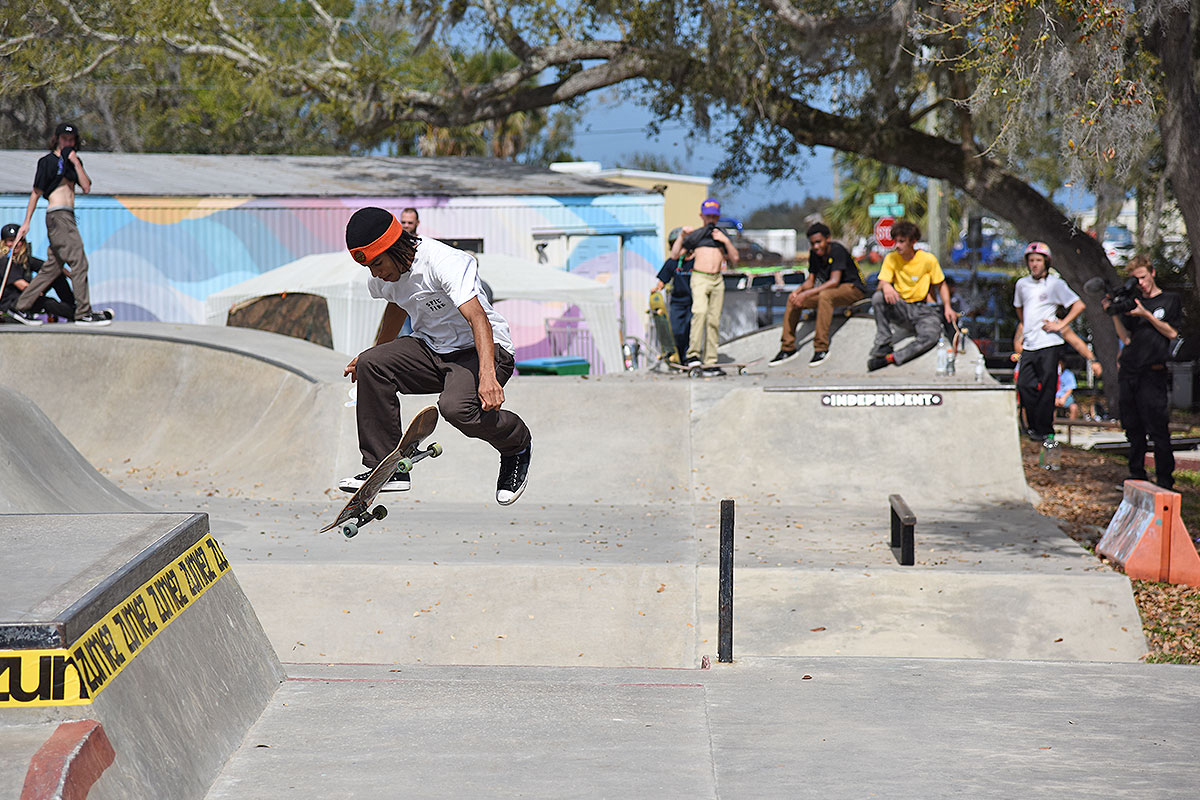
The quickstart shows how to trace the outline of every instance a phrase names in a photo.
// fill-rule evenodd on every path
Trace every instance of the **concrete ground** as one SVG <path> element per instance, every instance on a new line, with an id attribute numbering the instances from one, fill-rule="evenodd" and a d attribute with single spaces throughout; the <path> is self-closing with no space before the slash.
<path id="1" fill-rule="evenodd" d="M 496 456 L 443 424 L 435 435 L 447 454 L 417 467 L 411 493 L 387 500 L 392 514 L 351 539 L 315 533 L 346 500 L 328 487 L 357 469 L 352 404 L 337 353 L 250 330 L 123 323 L 97 333 L 0 331 L 0 374 L 34 400 L 92 465 L 135 501 L 153 510 L 205 512 L 290 678 L 209 796 L 290 797 L 319 785 L 328 796 L 378 796 L 381 787 L 420 786 L 422 796 L 638 794 L 893 796 L 1102 794 L 1102 785 L 1164 797 L 1192 767 L 1178 764 L 1129 708 L 1148 708 L 1168 738 L 1191 723 L 1168 698 L 1187 682 L 1188 670 L 1136 664 L 1146 648 L 1128 580 L 1100 565 L 1032 507 L 1021 465 L 1012 392 L 988 378 L 976 384 L 968 353 L 954 377 L 933 376 L 932 356 L 867 375 L 863 369 L 874 323 L 839 319 L 829 360 L 809 369 L 811 331 L 801 328 L 801 357 L 750 376 L 700 379 L 650 373 L 582 378 L 516 378 L 507 386 L 508 405 L 528 419 L 536 439 L 530 489 L 517 505 L 500 509 L 491 497 Z M 716 652 L 718 500 L 737 500 L 734 664 L 696 669 Z M 121 421 L 111 430 L 59 393 L 37 368 L 52 357 L 87 377 L 138 370 L 136 390 L 117 384 L 91 402 Z M 887 494 L 900 491 L 918 516 L 915 567 L 900 567 L 889 545 Z M 838 408 L 827 397 L 917 392 L 938 397 L 936 408 Z M 777 335 L 769 331 L 731 343 L 723 352 L 736 361 L 774 355 Z M 1048 712 L 1079 709 L 1086 727 L 1061 727 Z M 1116 766 L 1085 776 L 1086 753 Z M 433 398 L 405 402 L 405 417 Z M 1118 748 L 1133 723 L 1133 747 Z"/>
<path id="2" fill-rule="evenodd" d="M 211 800 L 311 797 L 366 798 L 398 793 L 428 798 L 490 797 L 913 798 L 983 797 L 1096 798 L 1190 798 L 1200 774 L 1192 749 L 1194 722 L 1185 711 L 1200 701 L 1200 687 L 1188 667 L 922 659 L 774 658 L 750 659 L 705 670 L 429 667 L 378 665 L 289 665 L 290 677 L 207 796 Z"/>

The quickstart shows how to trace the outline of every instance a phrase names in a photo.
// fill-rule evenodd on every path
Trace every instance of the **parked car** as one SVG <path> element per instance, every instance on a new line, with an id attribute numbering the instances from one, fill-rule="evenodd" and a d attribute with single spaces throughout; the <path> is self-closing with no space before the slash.
<path id="1" fill-rule="evenodd" d="M 783 263 L 783 258 L 780 253 L 768 250 L 757 243 L 742 236 L 733 237 L 733 242 L 738 252 L 740 264 L 744 266 L 769 266 Z"/>
<path id="2" fill-rule="evenodd" d="M 1132 234 L 1125 226 L 1115 225 L 1109 225 L 1106 229 L 1102 244 L 1108 259 L 1115 266 L 1124 265 L 1133 254 L 1135 248 Z"/>

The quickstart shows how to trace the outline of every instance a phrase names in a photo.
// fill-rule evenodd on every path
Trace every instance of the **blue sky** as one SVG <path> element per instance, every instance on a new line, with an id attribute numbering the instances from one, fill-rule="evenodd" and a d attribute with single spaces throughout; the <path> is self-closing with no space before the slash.
<path id="1" fill-rule="evenodd" d="M 711 141 L 693 140 L 690 157 L 685 140 L 687 127 L 680 123 L 666 123 L 656 137 L 649 137 L 645 127 L 654 118 L 646 109 L 628 100 L 607 97 L 602 94 L 590 97 L 585 102 L 582 120 L 575 130 L 574 152 L 582 159 L 601 162 L 603 169 L 618 166 L 622 157 L 641 152 L 649 152 L 680 160 L 685 166 L 687 174 L 710 176 L 723 157 L 720 132 Z M 820 147 L 813 156 L 805 156 L 806 164 L 802 171 L 803 179 L 772 183 L 760 176 L 752 175 L 740 187 L 720 198 L 727 214 L 743 218 L 757 208 L 777 202 L 802 202 L 806 196 L 833 196 L 832 150 Z"/>

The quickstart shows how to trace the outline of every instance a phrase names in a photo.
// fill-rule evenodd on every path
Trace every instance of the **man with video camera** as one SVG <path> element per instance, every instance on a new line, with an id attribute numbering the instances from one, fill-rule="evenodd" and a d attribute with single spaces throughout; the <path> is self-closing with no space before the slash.
<path id="1" fill-rule="evenodd" d="M 1153 442 L 1156 482 L 1160 487 L 1172 489 L 1175 462 L 1169 432 L 1168 382 L 1169 374 L 1167 363 L 1171 356 L 1172 344 L 1179 336 L 1177 328 L 1182 318 L 1182 305 L 1178 295 L 1163 290 L 1156 284 L 1156 273 L 1148 257 L 1140 255 L 1130 260 L 1128 267 L 1130 278 L 1126 285 L 1105 295 L 1101 302 L 1102 306 L 1112 317 L 1118 336 L 1125 346 L 1118 360 L 1119 401 L 1121 422 L 1129 442 L 1129 466 L 1131 479 L 1146 480 L 1145 461 L 1148 435 Z"/>

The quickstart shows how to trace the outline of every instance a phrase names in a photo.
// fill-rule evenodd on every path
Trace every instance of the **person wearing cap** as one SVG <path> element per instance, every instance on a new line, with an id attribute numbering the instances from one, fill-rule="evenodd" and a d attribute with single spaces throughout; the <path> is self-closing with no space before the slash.
<path id="1" fill-rule="evenodd" d="M 91 308 L 88 284 L 88 263 L 74 213 L 76 185 L 85 194 L 90 192 L 92 183 L 76 150 L 80 143 L 77 129 L 71 123 L 61 123 L 56 129 L 50 152 L 39 159 L 24 221 L 17 233 L 16 241 L 23 241 L 28 232 L 39 198 L 46 197 L 48 205 L 45 221 L 49 242 L 45 264 L 21 294 L 10 314 L 27 322 L 32 318 L 34 306 L 45 293 L 61 276 L 66 275 L 71 279 L 75 297 L 74 322 L 83 325 L 107 325 L 111 323 L 111 313 L 97 313 Z"/>
<path id="2" fill-rule="evenodd" d="M 718 226 L 721 210 L 720 202 L 710 197 L 701 204 L 700 214 L 703 225 L 698 228 L 683 227 L 671 250 L 671 258 L 680 259 L 686 251 L 693 251 L 693 265 L 690 284 L 692 298 L 690 332 L 685 362 L 687 367 L 704 366 L 705 374 L 724 374 L 717 365 L 719 328 L 724 296 L 724 283 L 721 273 L 724 262 L 734 267 L 738 262 L 737 249 L 729 238 Z"/>
<path id="3" fill-rule="evenodd" d="M 11 314 L 18 299 L 33 277 L 43 267 L 43 261 L 32 255 L 27 241 L 18 242 L 16 238 L 19 226 L 13 222 L 0 227 L 0 272 L 4 276 L 0 286 L 0 312 L 4 317 L 29 325 L 42 325 L 41 321 L 31 314 Z M 44 294 L 37 299 L 30 310 L 35 313 L 45 313 L 71 320 L 74 315 L 74 299 L 66 278 L 62 276 L 51 286 L 60 298 L 56 300 Z"/>
<path id="4" fill-rule="evenodd" d="M 1030 274 L 1017 280 L 1013 301 L 1018 321 L 1014 338 L 1014 351 L 1019 353 L 1017 383 L 1019 401 L 1025 413 L 1028 434 L 1035 439 L 1043 439 L 1053 434 L 1053 427 L 1059 362 L 1063 349 L 1064 339 L 1062 333 L 1085 309 L 1085 303 L 1059 276 L 1050 274 L 1051 258 L 1050 248 L 1044 243 L 1035 241 L 1027 245 L 1024 258 Z M 1060 318 L 1057 313 L 1059 306 L 1067 307 L 1067 313 Z"/>
<path id="5" fill-rule="evenodd" d="M 339 488 L 350 493 L 358 489 L 369 474 L 398 443 L 402 435 L 399 394 L 440 394 L 438 405 L 441 416 L 467 436 L 487 442 L 498 451 L 501 460 L 495 500 L 503 506 L 515 502 L 526 488 L 532 447 L 530 430 L 517 414 L 502 408 L 505 398 L 503 387 L 514 371 L 514 349 L 507 324 L 484 297 L 475 256 L 433 239 L 416 237 L 404 230 L 399 220 L 384 208 L 368 207 L 354 212 L 346 227 L 346 244 L 353 258 L 372 272 L 367 285 L 372 297 L 387 300 L 374 346 L 355 357 L 344 371 L 358 385 L 357 420 L 360 449 L 367 472 L 340 481 Z M 397 471 L 382 491 L 403 491 L 409 489 L 409 475 Z M 397 337 L 406 320 L 412 321 L 412 335 Z"/>
<path id="6" fill-rule="evenodd" d="M 796 356 L 796 330 L 804 309 L 817 309 L 813 345 L 814 351 L 808 366 L 815 367 L 827 358 L 834 308 L 848 306 L 866 297 L 866 288 L 854 258 L 842 244 L 831 239 L 831 231 L 824 223 L 816 222 L 809 227 L 806 234 L 810 244 L 808 274 L 804 282 L 789 295 L 784 317 L 780 351 L 768 362 L 768 366 L 777 366 Z"/>
<path id="7" fill-rule="evenodd" d="M 868 371 L 875 371 L 891 364 L 898 365 L 912 361 L 934 347 L 942 331 L 942 319 L 953 325 L 958 319 L 943 272 L 934 254 L 915 248 L 921 237 L 920 228 L 912 221 L 902 220 L 891 227 L 896 248 L 885 257 L 878 275 L 878 287 L 872 298 L 872 307 L 877 329 L 867 364 Z M 907 335 L 909 330 L 915 333 L 914 341 L 899 350 L 894 350 L 894 344 L 900 334 L 893 332 L 893 324 Z M 940 303 L 927 302 L 930 295 L 940 299 Z"/>
<path id="8" fill-rule="evenodd" d="M 668 257 L 657 275 L 657 280 L 652 292 L 661 292 L 668 284 L 670 288 L 668 307 L 668 316 L 678 360 L 682 363 L 687 352 L 690 335 L 692 297 L 690 283 L 694 262 L 693 254 L 688 250 L 677 257 Z M 669 234 L 669 245 L 673 247 L 682 234 L 682 228 L 675 228 Z"/>

